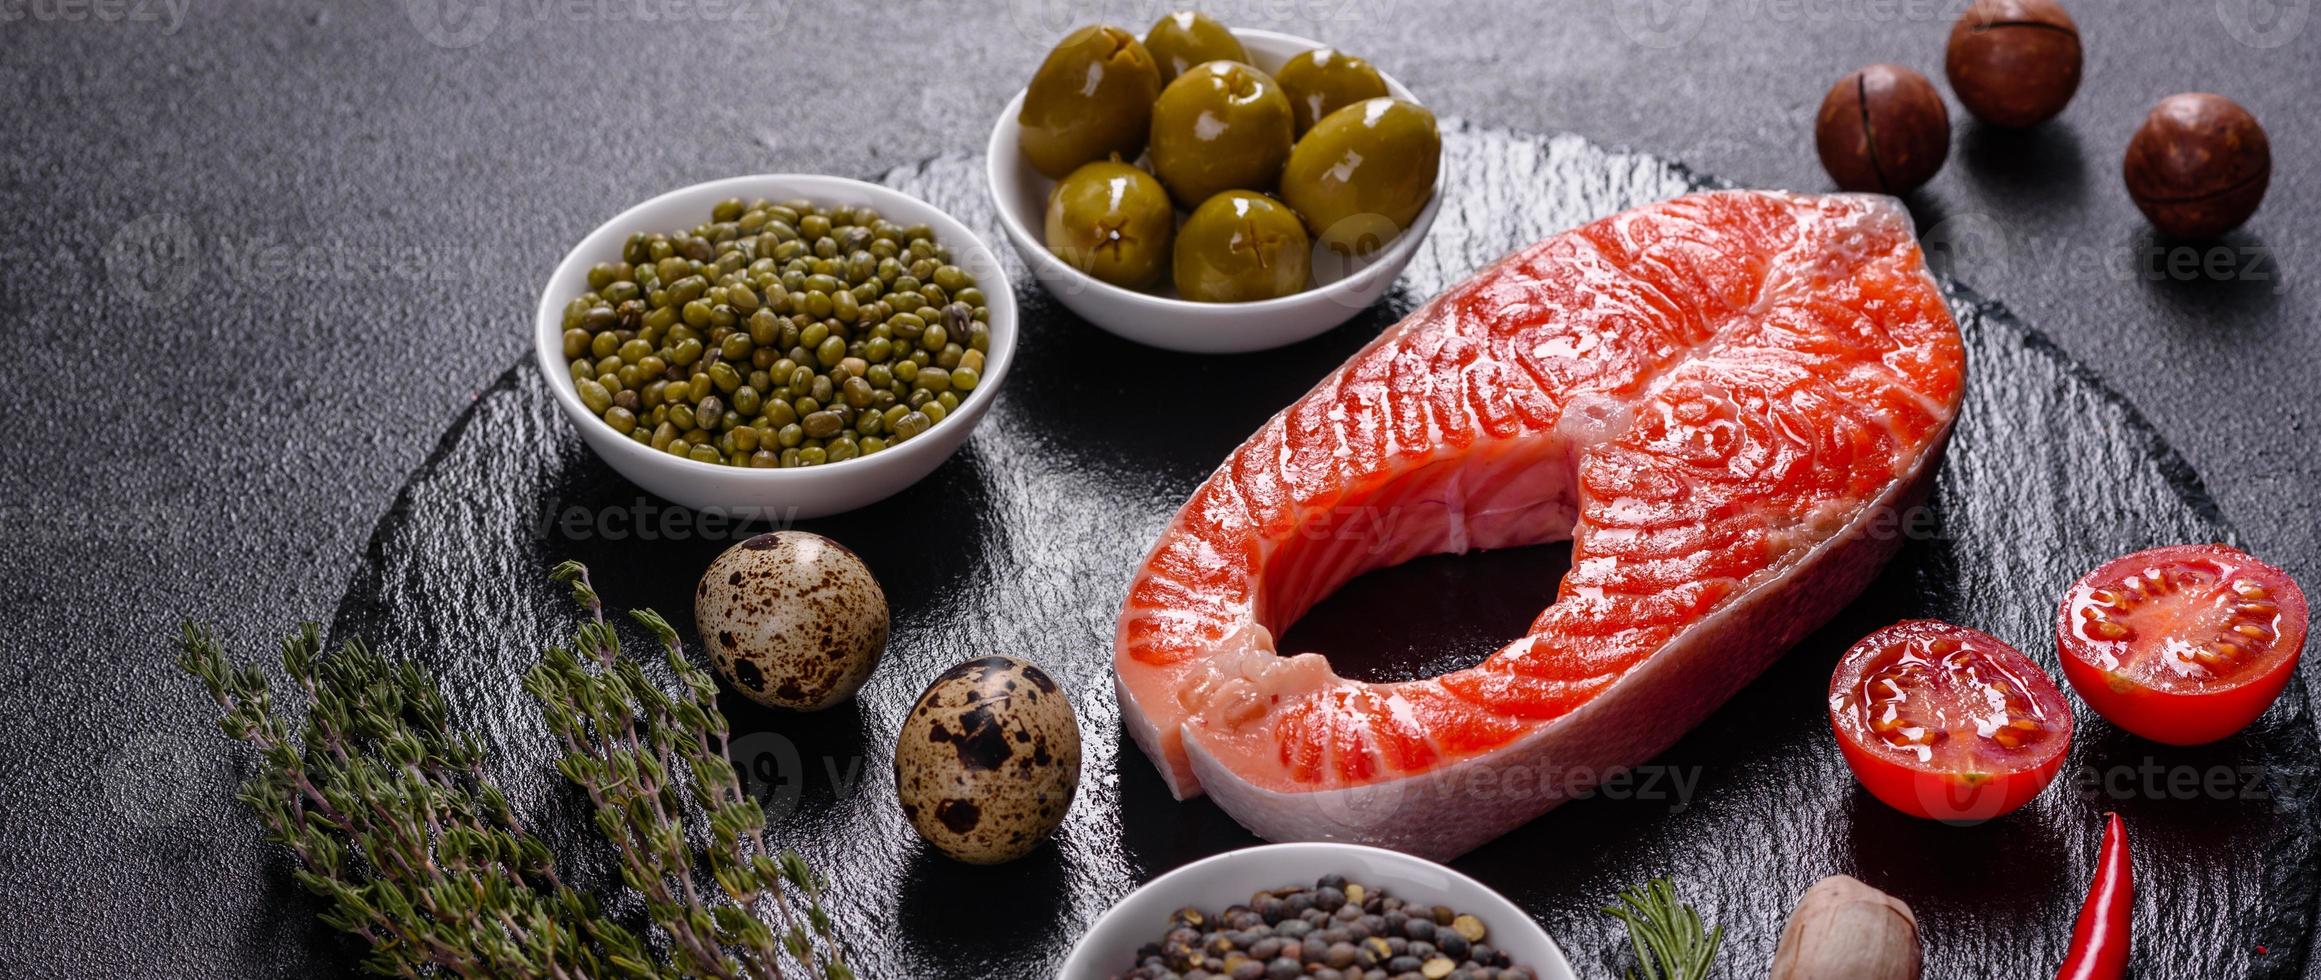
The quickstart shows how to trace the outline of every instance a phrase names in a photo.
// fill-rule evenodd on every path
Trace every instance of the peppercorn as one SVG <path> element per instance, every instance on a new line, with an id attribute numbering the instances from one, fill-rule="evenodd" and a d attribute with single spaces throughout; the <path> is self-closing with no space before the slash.
<path id="1" fill-rule="evenodd" d="M 1949 154 L 1950 136 L 1948 112 L 1939 93 L 1923 75 L 1907 67 L 1876 63 L 1843 78 L 1828 91 L 1817 115 L 1816 143 L 1821 162 L 1838 186 L 1845 190 L 1903 194 L 1922 185 L 1940 171 Z"/>
<path id="2" fill-rule="evenodd" d="M 1230 906 L 1213 916 L 1193 907 L 1180 908 L 1168 917 L 1166 933 L 1136 949 L 1134 962 L 1117 977 L 1138 979 L 1199 976 L 1280 980 L 1417 976 L 1435 980 L 1457 976 L 1495 977 L 1504 980 L 1536 980 L 1537 974 L 1487 943 L 1481 920 L 1441 907 L 1408 906 L 1384 892 L 1330 874 L 1311 887 L 1290 887 L 1258 891 L 1245 904 Z"/>
<path id="3" fill-rule="evenodd" d="M 2256 211 L 2268 187 L 2271 168 L 2269 141 L 2264 129 L 2246 109 L 2221 95 L 2187 92 L 2165 98 L 2152 109 L 2130 142 L 2123 164 L 2123 175 L 2130 195 L 2147 218 L 2162 232 L 2181 238 L 2210 238 L 2241 225 Z"/>
<path id="4" fill-rule="evenodd" d="M 2054 0 L 1976 0 L 1951 28 L 1944 67 L 1954 93 L 1968 111 L 1988 124 L 2011 128 L 2031 127 L 2056 116 L 2070 102 L 2081 80 L 2083 55 L 2080 35 L 2070 15 Z"/>

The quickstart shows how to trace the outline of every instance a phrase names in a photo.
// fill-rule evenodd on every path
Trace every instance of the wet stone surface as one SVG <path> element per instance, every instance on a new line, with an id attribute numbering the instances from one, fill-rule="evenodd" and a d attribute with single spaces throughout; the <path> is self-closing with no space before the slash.
<path id="1" fill-rule="evenodd" d="M 1026 305 L 1023 346 L 994 410 L 963 451 L 923 483 L 862 512 L 800 525 L 854 548 L 879 578 L 893 608 L 887 657 L 854 701 L 811 716 L 774 712 L 728 694 L 740 767 L 773 812 L 773 836 L 801 850 L 831 878 L 865 975 L 926 978 L 1046 976 L 1087 923 L 1140 882 L 1189 860 L 1257 842 L 1206 801 L 1177 804 L 1119 727 L 1108 662 L 1115 614 L 1133 565 L 1183 498 L 1248 432 L 1416 303 L 1515 247 L 1601 215 L 1711 184 L 1674 164 L 1565 137 L 1541 139 L 1451 125 L 1445 133 L 1450 199 L 1425 246 L 1386 303 L 1322 338 L 1266 355 L 1200 358 L 1139 349 L 1080 322 L 1024 282 L 1021 263 L 999 245 Z M 2096 852 L 2102 811 L 2128 818 L 2139 864 L 2136 974 L 2147 979 L 2298 976 L 2314 909 L 2317 746 L 2302 682 L 2243 736 L 2201 749 L 2165 749 L 2120 733 L 2086 711 L 2063 779 L 2024 811 L 1983 827 L 1951 828 L 1900 817 L 1857 789 L 1829 737 L 1822 701 L 1831 665 L 1853 639 L 1908 615 L 1941 617 L 1995 633 L 2053 670 L 2052 604 L 2072 579 L 2110 556 L 2161 543 L 2234 539 L 2197 474 L 2107 384 L 1996 302 L 1948 284 L 1970 357 L 1968 398 L 1928 509 L 1896 522 L 1908 545 L 1866 595 L 1660 759 L 1456 862 L 1536 915 L 1585 975 L 1625 970 L 1626 936 L 1599 908 L 1637 880 L 1671 874 L 1684 897 L 1726 928 L 1725 973 L 1762 974 L 1794 899 L 1824 874 L 1848 873 L 1910 902 L 1924 926 L 1928 976 L 2037 976 L 2059 963 Z M 563 596 L 543 576 L 556 560 L 585 560 L 611 605 L 653 605 L 688 630 L 692 583 L 717 552 L 764 527 L 663 506 L 610 472 L 568 432 L 527 358 L 486 391 L 411 480 L 378 530 L 333 631 L 424 658 L 449 678 L 456 711 L 492 736 L 515 798 L 581 867 L 604 868 L 581 808 L 546 766 L 549 748 L 515 678 L 566 619 Z M 955 663 L 995 653 L 1037 664 L 1071 696 L 1085 747 L 1080 790 L 1053 842 L 1011 865 L 969 868 L 934 853 L 907 826 L 889 773 L 895 736 L 921 689 Z M 1475 661 L 1513 636 L 1552 594 L 1568 548 L 1416 561 L 1354 582 L 1287 633 L 1288 647 L 1326 650 L 1347 674 L 1380 679 L 1431 674 Z M 885 176 L 999 241 L 975 156 L 943 156 Z"/>

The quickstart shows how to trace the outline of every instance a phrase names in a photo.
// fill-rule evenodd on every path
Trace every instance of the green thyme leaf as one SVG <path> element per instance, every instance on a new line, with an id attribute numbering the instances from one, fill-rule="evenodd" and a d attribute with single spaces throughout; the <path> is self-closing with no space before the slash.
<path id="1" fill-rule="evenodd" d="M 263 673 L 233 666 L 210 630 L 189 622 L 178 634 L 179 662 L 218 706 L 220 732 L 255 749 L 262 766 L 236 793 L 272 839 L 300 858 L 293 878 L 325 903 L 320 919 L 369 943 L 364 970 L 386 976 L 545 976 L 579 980 L 668 977 L 852 979 L 842 944 L 821 900 L 828 884 L 794 853 L 768 847 L 763 809 L 744 795 L 727 753 L 727 721 L 717 709 L 715 681 L 686 658 L 679 634 L 657 613 L 638 609 L 630 617 L 651 635 L 678 689 L 666 691 L 626 654 L 583 565 L 566 561 L 549 576 L 569 588 L 583 615 L 569 646 L 550 647 L 524 676 L 520 686 L 540 703 L 547 733 L 562 751 L 554 766 L 590 798 L 591 819 L 614 852 L 619 875 L 667 941 L 650 943 L 601 914 L 599 902 L 562 882 L 553 852 L 521 824 L 504 792 L 488 778 L 490 747 L 472 731 L 458 731 L 438 680 L 416 662 L 390 660 L 353 641 L 325 653 L 316 624 L 303 624 L 282 641 L 278 660 L 307 707 L 304 723 L 294 727 L 277 714 Z"/>

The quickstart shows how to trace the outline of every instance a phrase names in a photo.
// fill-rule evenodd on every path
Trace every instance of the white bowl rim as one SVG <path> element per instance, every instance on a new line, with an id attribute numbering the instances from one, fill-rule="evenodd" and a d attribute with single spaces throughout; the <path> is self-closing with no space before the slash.
<path id="1" fill-rule="evenodd" d="M 1559 945 L 1531 915 L 1496 890 L 1447 865 L 1394 850 L 1346 842 L 1308 841 L 1264 844 L 1230 850 L 1194 860 L 1162 874 L 1130 891 L 1095 919 L 1076 941 L 1057 975 L 1058 980 L 1080 980 L 1084 976 L 1111 976 L 1105 967 L 1081 959 L 1092 955 L 1087 940 L 1122 916 L 1135 898 L 1182 877 L 1191 877 L 1214 866 L 1243 861 L 1256 854 L 1293 854 L 1304 852 L 1322 855 L 1354 853 L 1380 860 L 1421 865 L 1475 891 L 1491 909 L 1466 908 L 1459 911 L 1485 916 L 1512 918 L 1519 930 L 1531 932 L 1546 944 L 1552 962 L 1519 964 L 1531 968 L 1548 980 L 1560 969 L 1563 976 L 1576 977 Z M 1239 897 L 1227 895 L 1216 900 L 1228 903 Z"/>
<path id="2" fill-rule="evenodd" d="M 714 476 L 764 484 L 795 483 L 903 466 L 914 450 L 934 451 L 937 441 L 914 439 L 899 443 L 882 452 L 818 466 L 787 468 L 738 467 L 678 457 L 637 444 L 613 429 L 581 403 L 561 346 L 563 308 L 573 297 L 555 295 L 555 285 L 571 268 L 593 263 L 592 256 L 604 243 L 622 241 L 633 232 L 669 230 L 641 227 L 642 215 L 650 209 L 697 196 L 709 201 L 729 196 L 794 197 L 822 201 L 842 193 L 871 198 L 863 203 L 887 211 L 878 198 L 924 208 L 940 241 L 958 257 L 964 248 L 981 253 L 976 285 L 985 291 L 994 343 L 977 386 L 950 414 L 972 424 L 987 407 L 1011 367 L 1020 329 L 1012 285 L 998 256 L 971 228 L 944 210 L 909 193 L 877 183 L 832 175 L 801 173 L 766 173 L 724 177 L 675 188 L 630 206 L 589 231 L 559 260 L 542 285 L 535 321 L 534 352 L 554 398 L 577 425 L 597 424 L 619 445 L 652 457 L 651 463 L 673 466 L 686 476 Z M 768 187 L 796 188 L 769 192 Z"/>
<path id="3" fill-rule="evenodd" d="M 1231 303 L 1207 303 L 1131 289 L 1103 281 L 1057 259 L 1054 264 L 1072 278 L 1074 286 L 1176 312 L 1213 314 L 1219 311 L 1261 313 L 1289 308 L 1332 293 L 1358 292 L 1375 270 L 1403 266 L 1389 255 L 1395 252 L 1414 252 L 1426 235 L 1400 235 L 1365 266 L 1332 282 L 1281 297 Z M 1042 237 L 1024 224 L 999 199 L 1002 160 L 1022 165 L 1016 147 L 999 145 L 1001 135 L 1019 111 L 1029 87 L 1017 90 L 996 119 L 986 146 L 986 181 L 993 208 L 1012 243 L 1040 242 Z M 1314 49 L 1335 47 L 1324 42 L 1282 32 L 1253 28 L 1228 28 L 1239 38 L 1253 38 Z M 1409 228 L 1429 230 L 1442 202 L 1445 174 L 1438 170 L 1433 192 Z M 1425 103 L 1390 73 L 1378 70 L 1392 97 L 1424 107 Z M 1035 260 L 1025 256 L 1027 267 Z"/>

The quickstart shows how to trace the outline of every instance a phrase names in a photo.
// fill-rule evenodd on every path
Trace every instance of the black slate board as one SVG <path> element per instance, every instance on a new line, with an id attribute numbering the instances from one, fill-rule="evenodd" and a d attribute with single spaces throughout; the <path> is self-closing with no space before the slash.
<path id="1" fill-rule="evenodd" d="M 1133 564 L 1183 497 L 1248 431 L 1417 302 L 1514 247 L 1604 214 L 1712 184 L 1673 163 L 1587 144 L 1458 127 L 1446 135 L 1449 198 L 1426 245 L 1387 301 L 1331 335 L 1285 350 L 1241 357 L 1186 357 L 1138 348 L 1079 322 L 1037 292 L 1002 245 L 1025 304 L 1025 342 L 998 404 L 965 450 L 921 485 L 858 513 L 801 525 L 847 542 L 878 572 L 893 603 L 894 635 L 884 664 L 856 702 L 813 717 L 770 712 L 727 697 L 743 768 L 761 774 L 777 837 L 803 851 L 833 878 L 866 977 L 1046 977 L 1085 924 L 1138 883 L 1194 858 L 1256 842 L 1208 802 L 1175 803 L 1118 727 L 1108 665 L 1113 619 Z M 1596 909 L 1627 883 L 1663 873 L 1728 934 L 1723 976 L 1761 975 L 1793 898 L 1822 874 L 1850 873 L 1906 898 L 1921 915 L 1932 977 L 2028 977 L 2052 972 L 2093 860 L 2100 811 L 2117 808 L 2130 823 L 2139 875 L 2136 975 L 2146 978 L 2292 977 L 2300 974 L 2314 915 L 2320 757 L 2302 681 L 2242 737 L 2199 750 L 2165 750 L 2117 732 L 2084 710 L 2066 779 L 2022 812 L 1976 829 L 1903 819 L 1856 790 L 1828 737 L 1820 703 L 1831 663 L 1854 637 L 1906 615 L 1934 615 L 1987 629 L 2052 665 L 2048 616 L 2061 587 L 2106 556 L 2163 542 L 2233 539 L 2195 473 L 2105 384 L 1995 303 L 1948 285 L 1969 348 L 1970 394 L 1921 531 L 1866 596 L 1658 761 L 1653 784 L 1567 806 L 1457 862 L 1535 913 L 1585 976 L 1624 970 L 1626 941 Z M 594 459 L 568 430 L 527 358 L 481 395 L 396 499 L 340 609 L 332 632 L 419 657 L 447 676 L 458 715 L 491 734 L 506 785 L 584 878 L 604 867 L 580 800 L 550 771 L 536 712 L 514 681 L 542 645 L 567 636 L 567 600 L 542 577 L 555 560 L 583 559 L 615 606 L 654 606 L 687 627 L 693 578 L 721 548 L 757 529 L 655 502 Z M 892 799 L 890 734 L 922 684 L 954 661 L 995 651 L 1039 662 L 1073 693 L 1087 746 L 1082 790 L 1055 844 L 1010 867 L 971 869 L 940 858 L 913 838 Z M 1308 615 L 1286 642 L 1328 650 L 1355 676 L 1401 678 L 1472 663 L 1515 634 L 1553 593 L 1568 548 L 1421 560 L 1364 578 Z M 945 156 L 885 176 L 999 241 L 975 157 Z M 2215 773 L 2222 792 L 2177 793 L 2170 781 Z"/>

